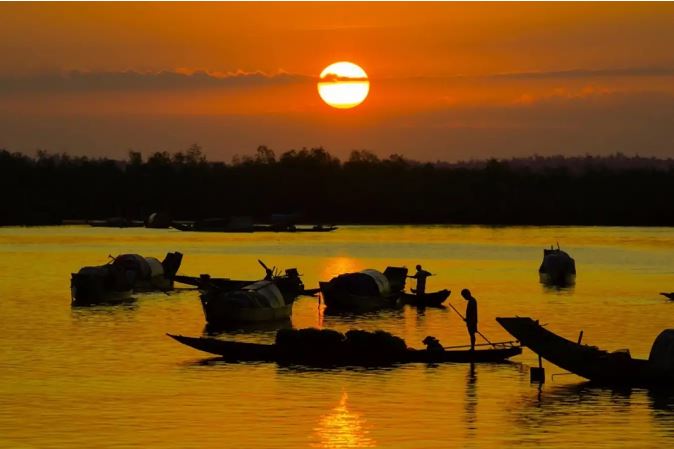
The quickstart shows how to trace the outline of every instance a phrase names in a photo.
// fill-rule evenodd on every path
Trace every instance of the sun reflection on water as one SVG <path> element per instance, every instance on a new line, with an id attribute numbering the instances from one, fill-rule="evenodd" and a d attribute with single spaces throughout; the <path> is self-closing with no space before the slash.
<path id="1" fill-rule="evenodd" d="M 347 405 L 348 397 L 347 393 L 343 391 L 339 404 L 327 414 L 323 416 L 314 431 L 317 438 L 320 442 L 312 444 L 312 447 L 333 449 L 352 448 L 367 448 L 376 446 L 376 442 L 368 436 L 367 423 L 360 413 L 355 412 L 349 409 Z"/>

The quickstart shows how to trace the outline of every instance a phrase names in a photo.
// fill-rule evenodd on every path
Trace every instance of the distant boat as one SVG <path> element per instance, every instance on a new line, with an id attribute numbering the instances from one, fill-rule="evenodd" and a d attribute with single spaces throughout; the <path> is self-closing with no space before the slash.
<path id="1" fill-rule="evenodd" d="M 270 225 L 264 224 L 254 224 L 251 217 L 233 217 L 229 218 L 211 218 L 193 222 L 173 222 L 172 226 L 176 229 L 183 231 L 202 232 L 241 233 L 262 232 L 285 232 L 290 233 L 323 232 L 330 232 L 336 230 L 337 226 L 326 226 L 322 225 L 306 226 L 297 226 L 293 224 L 274 224 Z"/>
<path id="2" fill-rule="evenodd" d="M 633 359 L 628 350 L 610 352 L 591 346 L 568 340 L 546 329 L 533 319 L 526 317 L 496 318 L 499 323 L 524 346 L 529 348 L 538 355 L 563 369 L 589 380 L 600 384 L 634 386 L 649 386 L 658 385 L 671 386 L 674 382 L 674 330 L 665 330 L 655 340 L 648 360 Z"/>
<path id="3" fill-rule="evenodd" d="M 145 222 L 138 220 L 130 220 L 123 217 L 112 217 L 102 220 L 88 220 L 87 222 L 90 226 L 95 227 L 114 227 L 118 228 L 139 227 L 145 227 Z"/>
<path id="4" fill-rule="evenodd" d="M 129 298 L 133 292 L 167 291 L 173 288 L 173 277 L 178 270 L 182 260 L 182 254 L 178 252 L 168 253 L 162 262 L 153 257 L 144 257 L 137 254 L 125 254 L 112 258 L 112 261 L 104 265 L 84 267 L 71 275 L 71 298 L 73 305 L 88 305 L 92 304 L 121 302 Z"/>
<path id="5" fill-rule="evenodd" d="M 540 282 L 545 284 L 564 287 L 574 283 L 576 274 L 575 260 L 567 253 L 561 250 L 558 245 L 558 249 L 544 249 L 544 255 L 543 260 L 539 268 L 539 272 Z"/>
<path id="6" fill-rule="evenodd" d="M 327 309 L 337 311 L 349 311 L 360 312 L 371 311 L 384 308 L 398 307 L 402 304 L 401 300 L 408 270 L 404 267 L 387 267 L 383 273 L 373 269 L 367 269 L 359 272 L 342 274 L 332 279 L 328 282 L 319 282 L 321 293 Z"/>
<path id="7" fill-rule="evenodd" d="M 348 331 L 346 335 L 330 330 L 304 329 L 296 330 L 287 329 L 278 332 L 275 344 L 263 344 L 221 340 L 213 338 L 191 337 L 167 334 L 176 341 L 204 352 L 219 355 L 227 362 L 256 361 L 313 366 L 383 366 L 408 363 L 457 363 L 502 362 L 521 353 L 521 347 L 508 343 L 502 343 L 491 349 L 463 350 L 436 350 L 408 348 L 403 340 L 384 332 Z M 312 338 L 295 338 L 308 333 Z M 287 335 L 291 338 L 280 338 Z"/>
<path id="8" fill-rule="evenodd" d="M 445 289 L 435 292 L 426 293 L 420 296 L 414 293 L 403 292 L 401 299 L 403 303 L 419 307 L 442 307 L 442 304 L 450 295 L 452 291 Z"/>
<path id="9" fill-rule="evenodd" d="M 233 216 L 235 217 L 221 218 L 211 218 L 200 220 L 193 222 L 173 222 L 172 226 L 176 229 L 183 231 L 206 232 L 233 232 L 237 233 L 254 232 L 254 225 L 251 217 L 243 216 Z"/>
<path id="10" fill-rule="evenodd" d="M 147 217 L 145 224 L 146 228 L 164 229 L 169 228 L 172 223 L 171 217 L 167 213 L 161 212 L 154 212 Z"/>
<path id="11" fill-rule="evenodd" d="M 674 300 L 674 292 L 668 292 L 670 293 L 664 292 L 662 292 L 659 294 L 671 300 Z"/>

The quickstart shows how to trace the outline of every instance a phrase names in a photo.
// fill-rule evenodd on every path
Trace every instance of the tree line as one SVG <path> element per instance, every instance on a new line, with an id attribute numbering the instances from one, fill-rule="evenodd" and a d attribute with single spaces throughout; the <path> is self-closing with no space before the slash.
<path id="1" fill-rule="evenodd" d="M 619 170 L 598 164 L 596 158 L 584 169 L 544 165 L 539 170 L 510 161 L 492 159 L 479 164 L 419 163 L 397 155 L 381 158 L 368 151 L 353 151 L 347 160 L 341 161 L 322 148 L 291 150 L 278 155 L 263 145 L 251 156 L 235 157 L 231 163 L 207 161 L 197 144 L 182 153 L 157 152 L 144 159 L 139 152 L 130 152 L 126 161 L 39 152 L 33 157 L 0 149 L 1 225 L 58 224 L 64 219 L 99 219 L 115 216 L 142 220 L 153 212 L 162 211 L 179 220 L 195 220 L 212 217 L 251 216 L 264 223 L 272 213 L 298 213 L 304 223 L 440 223 L 510 225 L 674 225 L 674 168 L 639 164 Z"/>

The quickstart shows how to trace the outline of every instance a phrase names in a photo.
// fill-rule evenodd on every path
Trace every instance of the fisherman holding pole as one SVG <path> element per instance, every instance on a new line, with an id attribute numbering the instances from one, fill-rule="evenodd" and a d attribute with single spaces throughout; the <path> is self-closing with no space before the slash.
<path id="1" fill-rule="evenodd" d="M 461 292 L 462 297 L 467 301 L 466 311 L 464 320 L 466 324 L 468 332 L 470 336 L 471 350 L 474 350 L 475 346 L 475 334 L 478 333 L 477 326 L 478 318 L 477 307 L 477 303 L 476 299 L 472 296 L 470 290 L 465 287 Z"/>
<path id="2" fill-rule="evenodd" d="M 416 271 L 415 275 L 407 277 L 416 279 L 416 290 L 415 292 L 418 298 L 422 298 L 425 294 L 426 282 L 426 278 L 432 275 L 429 271 L 423 270 L 420 264 L 416 266 Z"/>

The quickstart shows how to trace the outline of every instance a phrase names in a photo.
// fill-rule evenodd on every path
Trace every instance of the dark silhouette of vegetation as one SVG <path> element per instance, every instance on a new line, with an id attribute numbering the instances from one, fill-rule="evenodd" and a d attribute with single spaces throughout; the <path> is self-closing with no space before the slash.
<path id="1" fill-rule="evenodd" d="M 273 213 L 299 213 L 307 223 L 469 223 L 494 224 L 674 225 L 674 163 L 670 160 L 633 158 L 617 155 L 607 158 L 540 158 L 448 164 L 415 162 L 396 154 L 383 159 L 367 151 L 354 151 L 347 161 L 342 162 L 322 148 L 287 151 L 279 157 L 270 149 L 261 145 L 253 156 L 235 157 L 232 163 L 208 162 L 197 144 L 182 153 L 156 152 L 144 160 L 139 152 L 130 152 L 127 162 L 38 152 L 36 158 L 0 149 L 0 184 L 3 206 L 0 210 L 0 225 L 56 224 L 63 219 L 98 219 L 116 216 L 142 220 L 155 211 L 165 211 L 175 219 L 197 219 L 247 214 L 262 223 Z"/>

